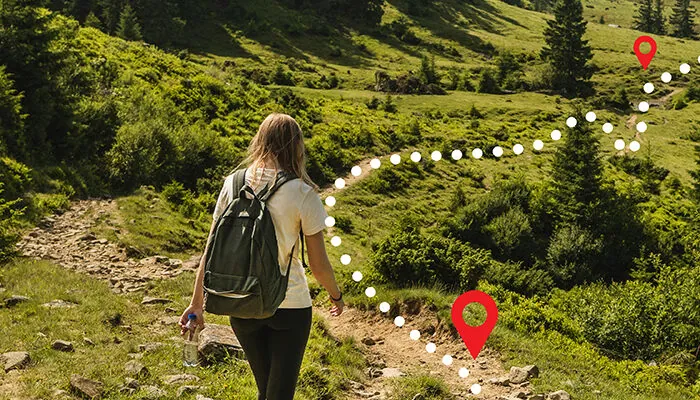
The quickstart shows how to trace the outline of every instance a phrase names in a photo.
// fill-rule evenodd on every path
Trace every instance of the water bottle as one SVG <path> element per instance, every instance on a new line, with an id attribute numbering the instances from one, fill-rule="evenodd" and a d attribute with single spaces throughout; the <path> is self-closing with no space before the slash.
<path id="1" fill-rule="evenodd" d="M 198 338 L 200 329 L 198 327 L 195 314 L 188 314 L 188 321 L 186 325 L 187 330 L 183 349 L 183 365 L 186 367 L 193 367 L 199 365 L 198 352 Z"/>

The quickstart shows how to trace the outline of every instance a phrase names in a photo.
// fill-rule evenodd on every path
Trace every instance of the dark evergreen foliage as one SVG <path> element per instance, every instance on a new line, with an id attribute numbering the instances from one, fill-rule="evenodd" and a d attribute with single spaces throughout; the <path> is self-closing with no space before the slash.
<path id="1" fill-rule="evenodd" d="M 671 27 L 671 32 L 672 36 L 692 39 L 696 39 L 697 35 L 695 31 L 695 25 L 694 16 L 696 11 L 693 5 L 691 5 L 690 0 L 676 0 L 676 4 L 673 8 L 673 12 L 669 20 Z"/>

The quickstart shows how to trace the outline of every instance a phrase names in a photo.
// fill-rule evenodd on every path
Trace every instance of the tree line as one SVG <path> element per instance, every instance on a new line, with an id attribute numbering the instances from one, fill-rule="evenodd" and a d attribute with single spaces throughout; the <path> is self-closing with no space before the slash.
<path id="1" fill-rule="evenodd" d="M 663 0 L 641 0 L 636 13 L 634 21 L 634 29 L 649 33 L 664 35 L 669 33 L 675 37 L 693 39 L 697 39 L 697 34 L 695 31 L 695 23 L 694 19 L 696 12 L 695 7 L 691 4 L 690 0 L 676 0 L 675 4 L 672 9 L 672 14 L 668 20 L 667 25 L 667 18 L 664 14 L 664 7 Z"/>

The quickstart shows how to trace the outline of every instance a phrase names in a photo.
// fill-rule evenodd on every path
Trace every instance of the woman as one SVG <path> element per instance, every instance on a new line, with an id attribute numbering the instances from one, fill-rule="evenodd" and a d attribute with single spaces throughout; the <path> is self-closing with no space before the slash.
<path id="1" fill-rule="evenodd" d="M 321 285 L 328 291 L 333 305 L 330 311 L 331 315 L 338 316 L 343 312 L 344 303 L 325 249 L 324 234 L 326 213 L 317 191 L 318 187 L 312 182 L 305 170 L 305 150 L 301 128 L 293 118 L 287 115 L 274 113 L 268 116 L 262 123 L 248 150 L 248 157 L 241 165 L 249 165 L 246 171 L 246 183 L 257 192 L 276 177 L 278 169 L 294 173 L 298 178 L 285 183 L 266 202 L 271 215 L 277 236 L 280 265 L 286 266 L 292 248 L 298 249 L 300 227 L 304 232 L 310 270 Z M 288 287 L 285 298 L 274 315 L 265 319 L 242 319 L 231 317 L 230 323 L 245 353 L 255 377 L 259 400 L 292 400 L 310 331 L 312 316 L 312 304 L 305 273 L 297 254 L 293 254 Z M 180 325 L 184 334 L 188 314 L 194 313 L 200 326 L 204 328 L 203 309 L 203 295 L 204 257 L 197 272 L 191 303 L 182 315 Z M 225 181 L 214 210 L 214 221 L 224 212 L 231 199 L 232 174 Z M 212 224 L 210 235 L 216 227 Z"/>

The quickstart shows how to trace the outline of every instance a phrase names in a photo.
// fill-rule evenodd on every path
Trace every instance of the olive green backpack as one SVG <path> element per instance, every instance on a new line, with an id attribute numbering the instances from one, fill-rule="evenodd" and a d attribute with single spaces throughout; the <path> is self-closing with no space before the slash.
<path id="1" fill-rule="evenodd" d="M 294 246 L 289 257 L 285 276 L 280 271 L 278 257 L 278 247 L 274 224 L 266 204 L 267 200 L 285 183 L 296 178 L 293 174 L 282 171 L 278 173 L 273 186 L 269 188 L 269 183 L 257 194 L 245 182 L 245 169 L 235 171 L 233 178 L 233 189 L 230 195 L 231 200 L 226 209 L 216 220 L 215 228 L 209 239 L 208 250 L 205 256 L 204 289 L 205 309 L 208 313 L 251 319 L 260 319 L 272 316 L 286 295 Z M 304 266 L 304 236 L 300 231 L 302 250 L 302 262 Z M 252 194 L 252 199 L 247 198 L 246 193 Z"/>

